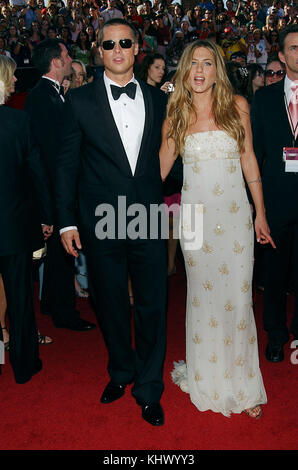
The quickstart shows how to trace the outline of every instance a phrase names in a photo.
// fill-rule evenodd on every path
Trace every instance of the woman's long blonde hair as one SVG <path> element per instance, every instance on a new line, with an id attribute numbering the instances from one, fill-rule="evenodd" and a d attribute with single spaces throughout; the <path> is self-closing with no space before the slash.
<path id="1" fill-rule="evenodd" d="M 4 104 L 8 98 L 10 94 L 10 90 L 12 86 L 12 81 L 16 68 L 16 64 L 14 60 L 10 57 L 0 55 L 0 104 Z"/>
<path id="2" fill-rule="evenodd" d="M 207 48 L 212 54 L 216 65 L 216 82 L 213 88 L 212 115 L 217 127 L 225 132 L 237 141 L 238 146 L 240 153 L 243 149 L 245 133 L 235 102 L 233 89 L 227 75 L 224 61 L 215 43 L 207 40 L 197 40 L 185 48 L 173 79 L 176 88 L 169 98 L 167 109 L 167 120 L 170 126 L 168 137 L 174 140 L 177 152 L 181 153 L 184 149 L 185 141 L 192 120 L 196 115 L 192 89 L 188 82 L 188 78 L 190 73 L 194 51 L 199 47 Z"/>

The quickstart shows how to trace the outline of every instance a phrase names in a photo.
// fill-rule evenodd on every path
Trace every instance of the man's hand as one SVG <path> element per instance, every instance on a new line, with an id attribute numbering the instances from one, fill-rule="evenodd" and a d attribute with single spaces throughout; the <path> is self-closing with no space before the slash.
<path id="1" fill-rule="evenodd" d="M 81 244 L 78 230 L 74 229 L 71 229 L 61 234 L 61 241 L 63 245 L 63 246 L 67 253 L 77 258 L 79 254 L 77 250 L 80 250 L 82 248 Z"/>
<path id="2" fill-rule="evenodd" d="M 52 234 L 53 232 L 53 224 L 52 226 L 46 225 L 42 225 L 42 230 L 44 237 L 45 242 Z"/>

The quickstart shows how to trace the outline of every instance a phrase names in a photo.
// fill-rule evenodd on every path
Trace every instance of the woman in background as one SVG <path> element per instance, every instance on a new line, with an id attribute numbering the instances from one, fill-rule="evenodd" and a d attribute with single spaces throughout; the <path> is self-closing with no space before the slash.
<path id="1" fill-rule="evenodd" d="M 32 252 L 43 247 L 45 241 L 51 234 L 53 230 L 52 224 L 51 197 L 48 188 L 47 178 L 37 150 L 31 140 L 30 126 L 26 114 L 22 111 L 5 106 L 5 102 L 10 94 L 14 92 L 16 63 L 13 59 L 0 55 L 0 139 L 1 143 L 0 164 L 0 223 L 1 227 L 0 240 L 0 271 L 2 275 L 10 326 L 9 337 L 5 338 L 7 343 L 9 339 L 9 356 L 16 382 L 21 384 L 30 380 L 32 376 L 41 370 L 42 364 L 39 358 L 38 346 L 39 340 L 35 316 L 33 298 L 32 267 Z M 5 305 L 2 290 L 1 295 L 3 309 Z M 6 323 L 1 323 L 1 328 L 6 327 Z M 1 312 L 2 322 L 4 312 Z M 45 223 L 42 228 L 41 222 Z"/>
<path id="2" fill-rule="evenodd" d="M 247 68 L 248 72 L 248 78 L 247 91 L 246 96 L 249 103 L 250 105 L 252 102 L 252 100 L 255 93 L 258 89 L 264 86 L 265 80 L 265 76 L 264 71 L 262 66 L 258 64 L 248 64 Z"/>

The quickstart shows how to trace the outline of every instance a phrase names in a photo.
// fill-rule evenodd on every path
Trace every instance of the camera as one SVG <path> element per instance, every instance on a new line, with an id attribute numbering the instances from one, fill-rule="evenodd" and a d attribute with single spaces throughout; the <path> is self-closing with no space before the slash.
<path id="1" fill-rule="evenodd" d="M 169 83 L 168 87 L 167 88 L 168 93 L 170 93 L 174 91 L 174 87 L 173 83 Z"/>

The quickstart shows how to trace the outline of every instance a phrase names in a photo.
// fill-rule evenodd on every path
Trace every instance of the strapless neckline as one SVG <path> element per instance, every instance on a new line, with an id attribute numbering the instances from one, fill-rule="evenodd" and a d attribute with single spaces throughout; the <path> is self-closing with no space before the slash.
<path id="1" fill-rule="evenodd" d="M 218 129 L 217 130 L 213 130 L 203 131 L 195 132 L 187 135 L 186 138 L 193 136 L 195 136 L 199 134 L 213 133 L 216 132 L 225 132 L 225 131 Z"/>

